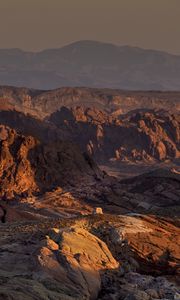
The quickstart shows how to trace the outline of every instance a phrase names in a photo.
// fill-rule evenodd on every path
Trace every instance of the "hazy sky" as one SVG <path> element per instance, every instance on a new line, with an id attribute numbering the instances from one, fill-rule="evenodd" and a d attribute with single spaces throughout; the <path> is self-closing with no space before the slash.
<path id="1" fill-rule="evenodd" d="M 79 40 L 94 40 L 110 42 L 121 45 L 125 44 L 147 48 L 159 49 L 174 53 L 180 54 L 180 0 L 0 0 L 0 48 L 19 48 L 36 51 L 46 48 L 55 48 Z"/>

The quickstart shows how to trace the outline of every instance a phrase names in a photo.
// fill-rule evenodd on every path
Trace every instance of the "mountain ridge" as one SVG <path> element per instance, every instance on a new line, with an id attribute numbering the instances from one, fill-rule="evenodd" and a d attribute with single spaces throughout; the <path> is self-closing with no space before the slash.
<path id="1" fill-rule="evenodd" d="M 46 49 L 39 52 L 32 52 L 19 49 L 0 49 L 0 82 L 5 85 L 26 86 L 31 88 L 46 89 L 52 89 L 64 86 L 84 86 L 105 88 L 103 87 L 136 90 L 180 90 L 179 78 L 180 72 L 180 56 L 161 51 L 128 46 L 119 46 L 109 43 L 105 43 L 93 41 L 78 41 L 56 49 Z"/>
<path id="2" fill-rule="evenodd" d="M 55 48 L 52 47 L 48 48 L 44 48 L 40 50 L 36 50 L 34 51 L 32 50 L 28 50 L 17 47 L 13 48 L 6 47 L 4 48 L 0 48 L 0 51 L 15 51 L 25 53 L 35 54 L 39 54 L 46 51 L 58 51 L 58 50 L 66 48 L 70 46 L 73 46 L 81 44 L 81 45 L 90 43 L 88 44 L 105 45 L 112 46 L 118 48 L 124 49 L 126 48 L 138 50 L 142 51 L 153 52 L 169 55 L 177 57 L 180 57 L 180 54 L 171 53 L 171 52 L 159 49 L 147 48 L 126 44 L 124 44 L 120 45 L 115 43 L 109 42 L 104 42 L 96 40 L 92 40 L 88 39 L 90 40 L 79 40 L 69 43 L 67 43 L 59 47 L 55 47 Z"/>
<path id="3" fill-rule="evenodd" d="M 180 112 L 180 92 L 157 92 L 149 91 L 151 92 L 139 91 L 129 91 L 106 89 L 84 88 L 75 88 L 69 87 L 46 91 L 44 90 L 38 90 L 26 88 L 22 88 L 7 86 L 0 86 L 0 109 L 4 110 L 5 107 L 9 106 L 9 109 L 13 109 L 36 116 L 43 119 L 54 112 L 58 110 L 63 106 L 70 107 L 78 106 L 79 105 L 85 107 L 93 107 L 111 114 L 123 114 L 129 111 L 143 108 L 148 109 L 164 109 L 177 112 Z"/>

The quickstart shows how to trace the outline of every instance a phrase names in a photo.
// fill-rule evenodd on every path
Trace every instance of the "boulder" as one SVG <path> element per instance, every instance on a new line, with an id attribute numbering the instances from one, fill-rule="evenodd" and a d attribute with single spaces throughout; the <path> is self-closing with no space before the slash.
<path id="1" fill-rule="evenodd" d="M 115 269 L 119 267 L 119 263 L 114 259 L 106 244 L 83 228 L 73 227 L 61 230 L 53 229 L 49 234 L 48 242 L 47 246 L 42 248 L 40 252 L 39 264 L 49 272 L 55 272 L 56 276 L 63 279 L 63 283 L 69 282 L 76 289 L 76 293 L 79 295 L 80 299 L 96 299 L 101 286 L 100 272 L 107 269 Z M 52 250 L 58 247 L 54 245 L 60 245 L 54 257 Z"/>
<path id="2" fill-rule="evenodd" d="M 101 207 L 96 207 L 93 212 L 93 214 L 96 214 L 94 215 L 99 214 L 103 214 L 103 211 Z"/>

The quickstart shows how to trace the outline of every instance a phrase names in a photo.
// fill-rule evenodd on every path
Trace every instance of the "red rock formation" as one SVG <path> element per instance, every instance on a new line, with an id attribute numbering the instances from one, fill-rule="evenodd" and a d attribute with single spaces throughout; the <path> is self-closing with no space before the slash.
<path id="1" fill-rule="evenodd" d="M 60 129 L 66 131 L 73 141 L 80 145 L 83 150 L 88 150 L 89 153 L 99 160 L 103 160 L 116 159 L 124 161 L 130 160 L 135 161 L 147 161 L 158 160 L 160 161 L 168 159 L 178 158 L 180 154 L 179 140 L 180 124 L 178 115 L 169 114 L 164 112 L 148 111 L 150 112 L 131 112 L 124 116 L 116 118 L 95 109 L 84 109 L 81 107 L 70 109 L 66 108 L 62 108 L 59 112 L 55 113 L 48 119 Z"/>
<path id="2" fill-rule="evenodd" d="M 82 155 L 76 146 L 66 142 L 59 142 L 46 144 L 42 144 L 32 137 L 28 136 L 24 136 L 17 134 L 15 130 L 9 128 L 1 125 L 0 130 L 0 193 L 1 197 L 12 198 L 16 195 L 21 195 L 24 193 L 38 192 L 44 190 L 50 190 L 54 187 L 64 185 L 70 183 L 76 184 L 82 178 L 83 180 L 93 178 L 93 176 L 100 176 L 100 172 L 96 165 Z"/>
<path id="3" fill-rule="evenodd" d="M 59 109 L 63 106 L 68 107 L 75 107 L 80 106 L 86 108 L 93 108 L 113 114 L 115 116 L 126 113 L 133 110 L 140 109 L 165 109 L 168 111 L 172 111 L 176 112 L 180 111 L 180 104 L 179 100 L 180 96 L 179 92 L 150 92 L 128 91 L 105 89 L 77 88 L 64 88 L 48 91 L 44 91 L 22 88 L 0 86 L 0 109 L 4 109 L 5 106 L 19 111 L 43 118 L 48 116 Z"/>

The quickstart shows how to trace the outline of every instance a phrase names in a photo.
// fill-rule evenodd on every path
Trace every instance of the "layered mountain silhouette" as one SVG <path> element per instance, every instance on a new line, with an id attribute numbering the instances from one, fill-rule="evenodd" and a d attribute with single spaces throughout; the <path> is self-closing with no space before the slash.
<path id="1" fill-rule="evenodd" d="M 50 49 L 36 53 L 23 51 L 19 49 L 0 49 L 0 83 L 6 85 L 24 86 L 42 89 L 52 89 L 63 86 L 76 86 L 99 87 L 115 88 L 137 90 L 180 90 L 180 85 L 179 81 L 180 73 L 180 56 L 174 55 L 159 51 L 151 50 L 145 50 L 140 48 L 127 46 L 118 46 L 111 44 L 92 41 L 79 41 L 58 49 Z"/>

